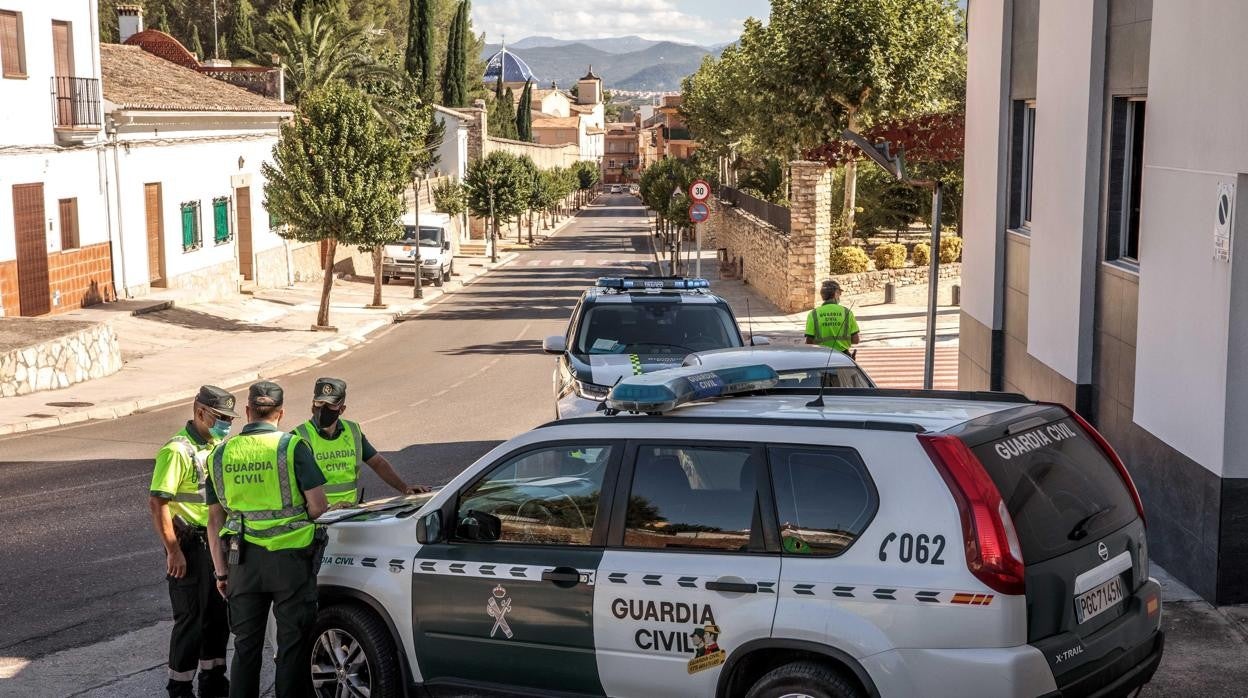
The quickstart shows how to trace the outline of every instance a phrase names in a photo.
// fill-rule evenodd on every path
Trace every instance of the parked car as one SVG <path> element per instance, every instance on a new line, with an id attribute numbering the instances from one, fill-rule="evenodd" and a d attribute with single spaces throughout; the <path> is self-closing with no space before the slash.
<path id="1" fill-rule="evenodd" d="M 621 186 L 617 184 L 610 186 L 610 193 L 615 194 L 621 194 L 622 190 Z"/>
<path id="2" fill-rule="evenodd" d="M 442 286 L 445 281 L 449 281 L 454 271 L 454 261 L 450 235 L 451 225 L 450 216 L 442 213 L 421 213 L 418 232 L 414 215 L 408 214 L 403 217 L 403 235 L 398 241 L 384 246 L 382 275 L 385 283 L 396 278 L 415 277 L 417 249 L 419 248 L 421 282 L 432 281 L 435 286 Z"/>
<path id="3" fill-rule="evenodd" d="M 1013 395 L 874 390 L 828 392 L 822 400 L 771 389 L 779 377 L 769 366 L 688 367 L 626 378 L 612 390 L 603 415 L 553 422 L 502 443 L 434 494 L 370 509 L 333 512 L 321 573 L 311 675 L 321 696 L 346 688 L 378 698 L 421 687 L 534 695 L 865 698 L 871 696 L 990 698 L 1126 695 L 1151 679 L 1163 654 L 1160 586 L 1150 578 L 1142 506 L 1128 473 L 1105 440 L 1074 411 Z"/>
<path id="4" fill-rule="evenodd" d="M 744 364 L 765 364 L 774 369 L 780 376 L 776 388 L 818 388 L 822 385 L 832 388 L 874 388 L 875 384 L 863 369 L 844 353 L 826 347 L 809 345 L 772 345 L 722 349 L 694 353 L 686 357 L 683 364 L 687 366 L 700 366 L 707 369 L 715 369 Z"/>

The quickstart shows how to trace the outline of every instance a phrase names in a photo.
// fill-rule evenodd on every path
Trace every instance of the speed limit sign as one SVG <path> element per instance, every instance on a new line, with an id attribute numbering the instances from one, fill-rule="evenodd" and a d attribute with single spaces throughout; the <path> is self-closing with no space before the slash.
<path id="1" fill-rule="evenodd" d="M 694 181 L 690 186 L 689 191 L 690 198 L 696 202 L 701 202 L 707 200 L 711 194 L 711 186 L 707 181 L 699 179 Z"/>

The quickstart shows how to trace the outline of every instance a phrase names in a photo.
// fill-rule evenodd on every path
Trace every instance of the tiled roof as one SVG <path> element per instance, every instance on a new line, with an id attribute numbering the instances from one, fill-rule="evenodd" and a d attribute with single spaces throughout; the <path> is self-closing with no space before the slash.
<path id="1" fill-rule="evenodd" d="M 590 126 L 585 129 L 587 134 L 595 135 L 604 134 L 606 133 L 605 129 L 593 126 Z"/>
<path id="2" fill-rule="evenodd" d="M 113 44 L 100 44 L 104 98 L 124 109 L 166 111 L 200 111 L 291 112 L 293 107 L 201 74 L 195 70 L 168 61 L 151 54 L 136 46 Z"/>
<path id="3" fill-rule="evenodd" d="M 579 128 L 580 118 L 575 116 L 563 117 L 557 117 L 545 116 L 539 119 L 534 117 L 532 124 L 534 128 L 570 128 L 574 129 Z"/>
<path id="4" fill-rule="evenodd" d="M 199 65 L 197 58 L 176 39 L 168 34 L 155 29 L 146 29 L 131 36 L 124 43 L 125 45 L 138 46 L 144 50 L 165 60 L 192 69 Z"/>
<path id="5" fill-rule="evenodd" d="M 582 113 L 591 113 L 594 111 L 595 105 L 587 105 L 572 103 L 570 105 L 570 109 L 577 112 Z"/>

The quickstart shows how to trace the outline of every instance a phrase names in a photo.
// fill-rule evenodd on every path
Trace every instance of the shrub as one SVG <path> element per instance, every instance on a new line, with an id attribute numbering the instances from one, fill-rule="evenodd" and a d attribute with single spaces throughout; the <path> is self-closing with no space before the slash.
<path id="1" fill-rule="evenodd" d="M 913 261 L 916 267 L 928 267 L 930 260 L 930 245 L 927 243 L 917 243 L 913 246 L 912 255 Z"/>
<path id="2" fill-rule="evenodd" d="M 844 246 L 833 249 L 830 262 L 830 270 L 832 274 L 862 273 L 869 270 L 869 260 L 866 254 L 861 248 L 854 246 Z"/>
<path id="3" fill-rule="evenodd" d="M 905 266 L 907 254 L 905 246 L 897 243 L 882 243 L 875 248 L 873 255 L 876 268 L 880 270 L 889 269 L 897 269 Z"/>
<path id="4" fill-rule="evenodd" d="M 940 241 L 939 259 L 941 263 L 951 263 L 959 261 L 963 242 L 961 237 L 943 237 Z"/>

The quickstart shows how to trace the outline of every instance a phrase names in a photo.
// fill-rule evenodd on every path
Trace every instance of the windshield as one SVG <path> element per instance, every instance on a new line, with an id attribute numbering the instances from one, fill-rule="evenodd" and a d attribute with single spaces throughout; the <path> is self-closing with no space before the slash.
<path id="1" fill-rule="evenodd" d="M 419 244 L 422 246 L 441 246 L 441 239 L 442 229 L 438 227 L 425 226 L 421 225 L 419 229 Z M 416 230 L 416 226 L 410 225 L 405 225 L 403 235 L 400 242 L 410 244 L 417 239 Z"/>
<path id="2" fill-rule="evenodd" d="M 826 377 L 824 385 L 829 388 L 870 388 L 874 387 L 860 368 L 854 367 L 837 367 L 833 368 L 816 368 L 782 371 L 778 372 L 779 380 L 775 388 L 820 388 L 820 374 Z"/>
<path id="3" fill-rule="evenodd" d="M 574 351 L 583 354 L 673 354 L 682 355 L 706 350 L 741 346 L 742 342 L 734 320 L 727 310 L 717 305 L 673 302 L 644 302 L 639 299 L 631 303 L 594 305 L 585 313 L 578 328 Z"/>

